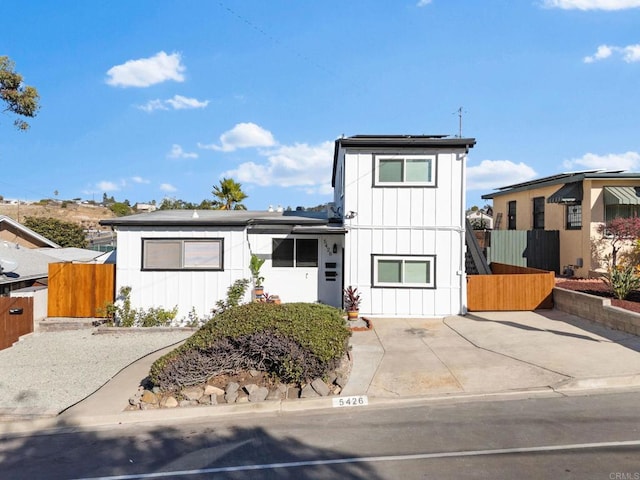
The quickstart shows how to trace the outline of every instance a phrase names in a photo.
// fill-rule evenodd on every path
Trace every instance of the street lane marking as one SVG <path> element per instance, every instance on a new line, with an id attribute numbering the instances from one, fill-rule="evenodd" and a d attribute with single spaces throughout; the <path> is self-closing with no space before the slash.
<path id="1" fill-rule="evenodd" d="M 580 450 L 617 447 L 640 446 L 640 439 L 630 441 L 606 442 L 530 447 L 507 448 L 503 449 L 465 451 L 383 456 L 342 458 L 338 459 L 316 460 L 250 465 L 233 466 L 166 472 L 159 472 L 99 477 L 82 477 L 74 480 L 129 480 L 196 475 L 217 473 L 266 470 L 281 468 L 292 468 L 357 463 L 365 463 L 399 461 L 463 457 L 490 455 L 499 455 L 519 453 L 549 452 L 571 450 Z"/>

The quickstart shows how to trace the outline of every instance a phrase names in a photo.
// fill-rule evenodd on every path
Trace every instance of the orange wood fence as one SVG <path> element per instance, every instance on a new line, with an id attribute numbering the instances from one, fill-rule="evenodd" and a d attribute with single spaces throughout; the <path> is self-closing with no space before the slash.
<path id="1" fill-rule="evenodd" d="M 100 310 L 104 308 L 107 303 L 115 301 L 115 264 L 89 264 L 53 263 L 49 265 L 48 290 L 48 317 L 88 318 L 105 316 Z"/>
<path id="2" fill-rule="evenodd" d="M 10 347 L 23 335 L 33 332 L 33 298 L 27 297 L 0 297 L 0 350 Z"/>
<path id="3" fill-rule="evenodd" d="M 507 311 L 545 309 L 553 309 L 553 290 L 555 282 L 555 273 L 542 270 L 496 263 L 490 263 L 493 275 L 467 275 L 467 302 L 469 311 Z"/>

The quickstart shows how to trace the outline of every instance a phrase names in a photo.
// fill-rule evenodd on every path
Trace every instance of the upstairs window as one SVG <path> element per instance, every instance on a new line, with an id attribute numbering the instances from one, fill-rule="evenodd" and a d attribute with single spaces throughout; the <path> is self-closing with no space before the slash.
<path id="1" fill-rule="evenodd" d="M 283 239 L 272 239 L 272 267 L 318 267 L 318 239 L 306 239 L 300 238 L 296 239 L 287 238 Z"/>
<path id="2" fill-rule="evenodd" d="M 508 204 L 508 214 L 507 212 L 508 220 L 508 229 L 510 230 L 514 230 L 517 228 L 516 225 L 516 201 L 509 201 Z"/>
<path id="3" fill-rule="evenodd" d="M 545 198 L 543 197 L 535 197 L 533 200 L 533 229 L 544 229 Z"/>
<path id="4" fill-rule="evenodd" d="M 582 228 L 582 204 L 567 204 L 566 207 L 566 230 L 577 230 Z"/>
<path id="5" fill-rule="evenodd" d="M 375 160 L 375 186 L 383 187 L 388 186 L 435 186 L 436 172 L 436 155 L 410 155 L 408 156 L 377 156 Z"/>
<path id="6" fill-rule="evenodd" d="M 159 271 L 174 270 L 223 270 L 223 239 L 148 239 L 142 239 L 142 269 Z"/>

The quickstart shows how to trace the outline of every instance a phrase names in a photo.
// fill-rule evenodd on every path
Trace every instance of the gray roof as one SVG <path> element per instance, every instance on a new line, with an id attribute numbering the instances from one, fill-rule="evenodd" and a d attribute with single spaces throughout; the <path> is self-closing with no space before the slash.
<path id="1" fill-rule="evenodd" d="M 99 224 L 110 226 L 214 226 L 218 227 L 227 226 L 270 225 L 315 225 L 319 226 L 328 224 L 327 212 L 318 212 L 316 217 L 306 216 L 309 212 L 305 212 L 305 216 L 294 214 L 297 212 L 278 212 L 235 210 L 158 210 L 152 212 L 101 220 Z"/>
<path id="2" fill-rule="evenodd" d="M 85 262 L 106 263 L 109 257 L 102 252 L 70 247 L 66 248 L 42 248 L 34 249 L 22 247 L 15 243 L 4 241 L 0 241 L 0 259 L 18 264 L 15 270 L 0 275 L 0 284 L 6 284 L 29 280 L 43 279 L 48 277 L 48 265 L 51 263 L 68 262 Z"/>
<path id="3" fill-rule="evenodd" d="M 491 199 L 503 195 L 555 185 L 559 185 L 587 180 L 640 180 L 640 173 L 636 172 L 625 172 L 622 170 L 590 170 L 586 171 L 574 172 L 558 174 L 529 181 L 515 184 L 498 188 L 498 192 L 482 195 L 481 199 Z"/>
<path id="4" fill-rule="evenodd" d="M 396 148 L 407 149 L 415 148 L 418 149 L 445 149 L 464 150 L 466 154 L 475 144 L 476 140 L 473 138 L 454 137 L 445 135 L 355 135 L 355 136 L 339 138 L 335 141 L 334 156 L 332 176 L 332 186 L 335 186 L 335 177 L 337 169 L 338 153 L 341 148 L 382 149 Z"/>

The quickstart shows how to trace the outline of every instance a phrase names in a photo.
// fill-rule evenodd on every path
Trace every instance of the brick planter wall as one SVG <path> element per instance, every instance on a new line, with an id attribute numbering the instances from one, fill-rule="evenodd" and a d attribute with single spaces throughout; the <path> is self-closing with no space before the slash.
<path id="1" fill-rule="evenodd" d="M 555 308 L 564 312 L 578 316 L 606 326 L 613 329 L 640 336 L 640 314 L 635 313 L 618 307 L 612 306 L 610 299 L 556 287 L 553 290 L 553 296 Z"/>

